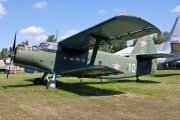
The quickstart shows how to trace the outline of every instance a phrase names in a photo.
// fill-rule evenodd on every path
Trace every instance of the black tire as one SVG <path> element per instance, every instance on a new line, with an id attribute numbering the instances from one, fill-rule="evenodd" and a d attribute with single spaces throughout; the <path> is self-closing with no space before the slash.
<path id="1" fill-rule="evenodd" d="M 56 81 L 52 80 L 48 81 L 46 84 L 46 88 L 49 89 L 55 89 L 56 87 Z"/>
<path id="2" fill-rule="evenodd" d="M 33 83 L 35 84 L 33 85 L 40 85 L 41 84 L 40 79 L 42 78 L 36 78 Z"/>

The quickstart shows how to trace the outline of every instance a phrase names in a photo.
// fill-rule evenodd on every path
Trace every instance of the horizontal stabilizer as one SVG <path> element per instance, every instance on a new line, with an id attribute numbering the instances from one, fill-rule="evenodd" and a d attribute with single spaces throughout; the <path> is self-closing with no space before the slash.
<path id="1" fill-rule="evenodd" d="M 82 68 L 79 68 L 71 70 L 65 71 L 61 73 L 60 74 L 60 75 L 64 76 L 68 76 L 83 77 L 95 77 L 104 76 L 116 74 L 123 74 L 123 72 L 116 70 L 106 66 L 96 65 L 92 66 L 90 66 Z"/>
<path id="2" fill-rule="evenodd" d="M 153 58 L 151 59 L 158 58 L 163 58 L 176 57 L 172 54 L 158 53 L 156 54 L 143 54 L 137 55 L 138 57 L 147 58 Z"/>

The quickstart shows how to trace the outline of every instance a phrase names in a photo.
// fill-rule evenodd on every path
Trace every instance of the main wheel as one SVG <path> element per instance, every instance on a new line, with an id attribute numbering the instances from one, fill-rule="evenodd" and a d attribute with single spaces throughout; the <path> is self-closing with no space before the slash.
<path id="1" fill-rule="evenodd" d="M 40 82 L 41 78 L 36 78 L 34 81 L 34 85 L 38 85 L 41 84 L 41 80 Z"/>
<path id="2" fill-rule="evenodd" d="M 46 84 L 46 88 L 49 89 L 55 89 L 56 87 L 56 81 L 52 80 L 48 81 Z"/>

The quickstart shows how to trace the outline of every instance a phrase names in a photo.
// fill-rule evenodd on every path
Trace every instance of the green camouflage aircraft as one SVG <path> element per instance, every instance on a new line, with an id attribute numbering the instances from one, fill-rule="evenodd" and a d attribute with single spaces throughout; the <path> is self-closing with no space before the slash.
<path id="1" fill-rule="evenodd" d="M 171 55 L 165 54 L 157 54 L 155 46 L 151 38 L 143 37 L 143 36 L 159 32 L 158 28 L 150 23 L 136 16 L 123 14 L 119 14 L 114 17 L 92 27 L 74 35 L 61 41 L 57 43 L 43 42 L 38 45 L 40 46 L 30 48 L 25 46 L 20 45 L 16 46 L 16 33 L 15 36 L 13 47 L 11 51 L 11 55 L 13 62 L 16 66 L 25 67 L 25 72 L 34 73 L 34 69 L 43 72 L 44 72 L 43 76 L 34 80 L 34 84 L 40 84 L 44 82 L 44 78 L 47 77 L 46 89 L 56 88 L 56 79 L 57 75 L 66 76 L 72 76 L 80 78 L 99 78 L 100 80 L 103 78 L 110 78 L 131 77 L 136 76 L 138 81 L 138 76 L 149 74 L 156 69 L 156 63 L 155 58 L 164 57 L 171 57 Z M 99 51 L 98 50 L 99 46 L 103 44 L 119 44 L 123 41 L 134 39 L 142 37 L 137 43 L 130 57 L 123 57 L 116 55 Z M 48 79 L 47 74 L 53 74 L 52 80 Z"/>

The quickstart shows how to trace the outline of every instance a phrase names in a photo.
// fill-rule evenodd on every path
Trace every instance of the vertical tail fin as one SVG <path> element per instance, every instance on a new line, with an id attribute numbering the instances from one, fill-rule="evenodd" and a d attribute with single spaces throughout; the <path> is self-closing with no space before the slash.
<path id="1" fill-rule="evenodd" d="M 159 45 L 158 44 L 157 51 L 172 51 L 174 50 L 170 48 L 175 47 L 173 46 L 177 44 L 174 43 L 180 43 L 180 15 L 178 15 L 174 24 L 168 37 L 164 42 L 165 43 L 163 43 Z"/>
<path id="2" fill-rule="evenodd" d="M 168 41 L 172 42 L 176 42 L 180 43 L 180 15 L 178 15 L 172 29 L 171 30 L 171 31 L 166 41 L 164 42 Z"/>
<path id="3" fill-rule="evenodd" d="M 138 41 L 137 41 L 135 46 L 131 54 L 132 55 L 145 54 L 152 53 L 150 54 L 157 53 L 156 50 L 156 49 L 153 39 L 149 36 L 146 36 L 139 38 Z"/>

